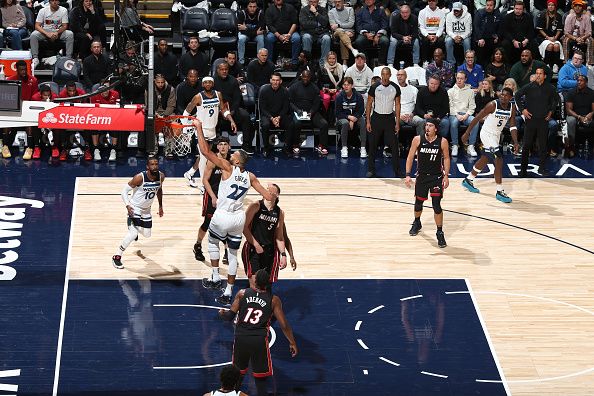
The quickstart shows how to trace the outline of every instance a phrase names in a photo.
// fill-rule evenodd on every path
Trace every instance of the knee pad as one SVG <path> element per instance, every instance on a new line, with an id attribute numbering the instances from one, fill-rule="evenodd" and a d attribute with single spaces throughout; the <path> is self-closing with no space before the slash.
<path id="1" fill-rule="evenodd" d="M 209 256 L 211 260 L 219 260 L 220 258 L 219 245 L 219 241 L 210 236 L 209 235 L 208 246 Z"/>
<path id="2" fill-rule="evenodd" d="M 442 209 L 440 204 L 441 200 L 441 197 L 435 196 L 433 197 L 432 198 L 432 203 L 433 209 L 435 214 L 440 214 L 442 213 Z"/>
<path id="3" fill-rule="evenodd" d="M 205 216 L 202 224 L 200 227 L 201 230 L 205 232 L 207 232 L 211 221 L 211 217 Z"/>
<path id="4" fill-rule="evenodd" d="M 229 261 L 228 274 L 233 276 L 237 275 L 238 263 L 237 255 L 238 251 L 237 249 L 228 249 L 228 259 Z"/>
<path id="5" fill-rule="evenodd" d="M 141 227 L 139 230 L 139 232 L 143 237 L 148 238 L 151 236 L 152 232 L 151 233 L 152 229 L 151 228 L 147 228 Z"/>
<path id="6" fill-rule="evenodd" d="M 423 201 L 417 198 L 415 200 L 414 208 L 415 212 L 419 212 L 423 210 Z"/>

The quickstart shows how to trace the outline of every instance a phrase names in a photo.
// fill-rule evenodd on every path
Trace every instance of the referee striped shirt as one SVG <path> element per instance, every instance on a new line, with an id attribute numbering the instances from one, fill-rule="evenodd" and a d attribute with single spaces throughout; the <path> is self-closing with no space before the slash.
<path id="1" fill-rule="evenodd" d="M 373 104 L 373 111 L 379 114 L 383 114 L 385 115 L 394 113 L 395 98 L 401 96 L 401 91 L 399 86 L 392 82 L 385 86 L 380 81 L 369 88 L 368 96 L 375 98 L 374 99 Z"/>

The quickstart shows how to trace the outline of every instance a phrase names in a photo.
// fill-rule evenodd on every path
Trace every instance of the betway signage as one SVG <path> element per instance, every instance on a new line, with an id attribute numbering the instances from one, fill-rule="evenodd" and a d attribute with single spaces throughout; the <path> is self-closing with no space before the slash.
<path id="1" fill-rule="evenodd" d="M 40 113 L 38 124 L 40 128 L 113 131 L 144 131 L 145 112 L 142 106 L 127 106 L 125 107 L 102 105 L 67 104 L 58 106 Z"/>

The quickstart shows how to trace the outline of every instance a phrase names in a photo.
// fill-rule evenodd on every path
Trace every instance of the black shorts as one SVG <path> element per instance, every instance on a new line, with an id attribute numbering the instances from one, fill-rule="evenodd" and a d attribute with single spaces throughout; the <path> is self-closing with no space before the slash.
<path id="1" fill-rule="evenodd" d="M 235 366 L 240 370 L 242 374 L 245 374 L 251 361 L 252 372 L 254 377 L 267 377 L 273 375 L 272 363 L 267 336 L 255 335 L 236 335 L 234 341 L 232 361 Z"/>
<path id="2" fill-rule="evenodd" d="M 244 269 L 246 274 L 249 278 L 261 269 L 265 269 L 270 275 L 270 282 L 273 283 L 278 279 L 278 274 L 280 263 L 280 253 L 276 246 L 265 247 L 263 254 L 258 254 L 254 246 L 248 243 L 245 243 L 242 250 L 242 260 L 244 264 Z"/>
<path id="3" fill-rule="evenodd" d="M 443 175 L 420 175 L 416 177 L 415 188 L 415 194 L 416 198 L 423 201 L 428 199 L 428 196 L 435 197 L 443 197 Z"/>
<path id="4" fill-rule="evenodd" d="M 212 218 L 213 215 L 216 209 L 213 205 L 213 201 L 209 194 L 205 191 L 203 196 L 202 211 L 202 217 L 208 217 Z"/>

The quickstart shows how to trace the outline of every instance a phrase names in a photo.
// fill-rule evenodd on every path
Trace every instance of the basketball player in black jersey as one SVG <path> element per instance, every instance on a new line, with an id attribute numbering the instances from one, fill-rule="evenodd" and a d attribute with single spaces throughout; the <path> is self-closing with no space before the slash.
<path id="1" fill-rule="evenodd" d="M 443 224 L 443 214 L 440 202 L 443 197 L 443 192 L 449 185 L 448 177 L 450 166 L 449 146 L 447 140 L 438 135 L 439 119 L 427 119 L 425 127 L 425 134 L 413 138 L 406 163 L 406 187 L 412 187 L 411 173 L 415 154 L 417 158 L 417 168 L 415 188 L 414 221 L 409 232 L 411 236 L 416 236 L 422 227 L 420 219 L 423 208 L 423 202 L 427 200 L 429 195 L 431 196 L 437 230 L 436 234 L 439 248 L 443 248 L 447 246 L 442 228 Z"/>
<path id="2" fill-rule="evenodd" d="M 201 244 L 208 230 L 209 225 L 216 208 L 217 196 L 222 173 L 221 168 L 217 167 L 212 161 L 208 161 L 206 167 L 202 180 L 205 190 L 203 197 L 202 214 L 204 220 L 198 231 L 197 241 L 194 245 L 193 251 L 195 255 L 195 259 L 199 261 L 205 261 L 205 257 L 203 254 Z M 228 137 L 220 136 L 217 141 L 217 157 L 229 160 L 230 156 L 229 150 L 230 148 L 230 141 Z"/>
<path id="3" fill-rule="evenodd" d="M 266 378 L 273 375 L 272 362 L 268 342 L 268 336 L 271 318 L 273 314 L 280 326 L 283 333 L 289 342 L 289 349 L 292 357 L 297 356 L 298 350 L 292 330 L 285 316 L 280 298 L 270 292 L 270 276 L 266 270 L 262 269 L 255 274 L 255 287 L 239 290 L 229 310 L 221 309 L 218 314 L 225 320 L 232 321 L 238 315 L 236 326 L 232 360 L 234 365 L 239 368 L 243 376 L 247 371 L 251 360 L 252 371 L 256 384 L 258 395 L 267 395 Z"/>
<path id="4" fill-rule="evenodd" d="M 255 287 L 255 274 L 260 269 L 265 269 L 270 275 L 269 283 L 273 283 L 277 280 L 279 269 L 284 269 L 287 264 L 286 252 L 283 229 L 284 227 L 284 213 L 278 205 L 278 196 L 280 193 L 280 187 L 275 184 L 268 184 L 267 189 L 272 193 L 277 195 L 275 202 L 271 202 L 264 199 L 253 203 L 248 207 L 246 214 L 246 220 L 243 233 L 246 238 L 246 242 L 243 247 L 242 256 L 245 272 L 250 282 L 250 287 Z"/>

